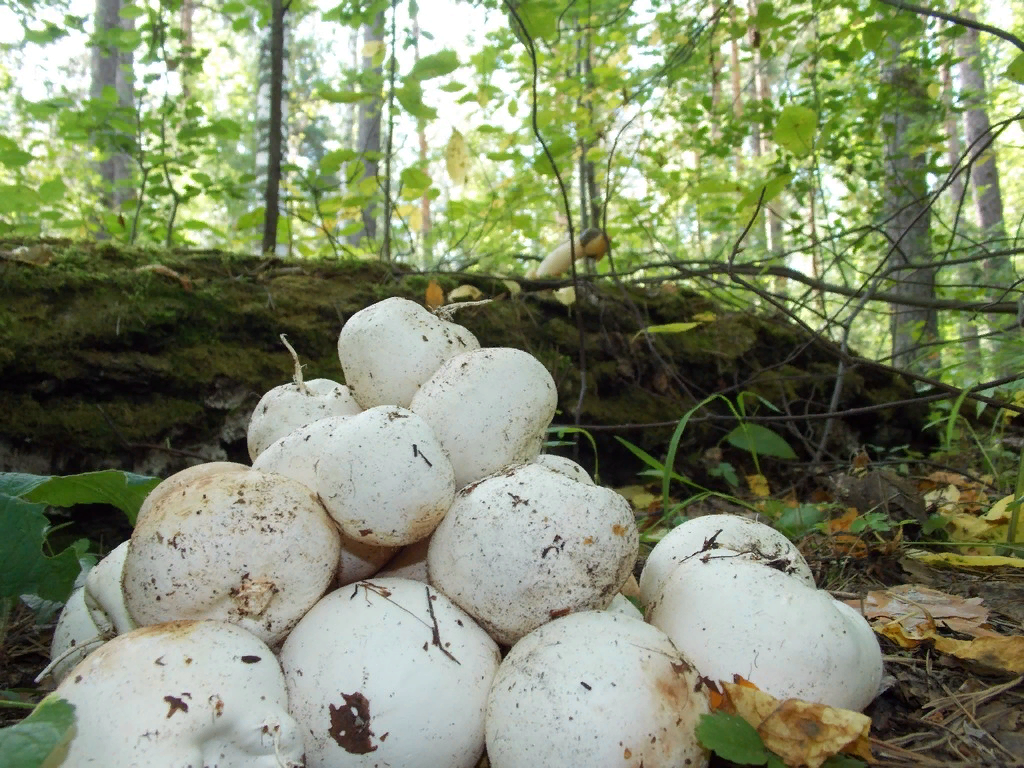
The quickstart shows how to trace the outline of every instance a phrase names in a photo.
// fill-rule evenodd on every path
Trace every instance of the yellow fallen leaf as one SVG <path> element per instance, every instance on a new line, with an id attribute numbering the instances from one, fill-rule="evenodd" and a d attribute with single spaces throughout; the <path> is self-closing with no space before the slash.
<path id="1" fill-rule="evenodd" d="M 425 294 L 425 303 L 428 309 L 432 310 L 443 305 L 445 302 L 444 291 L 434 279 L 429 281 Z"/>
<path id="2" fill-rule="evenodd" d="M 476 301 L 484 297 L 483 292 L 475 286 L 468 284 L 463 284 L 450 291 L 448 295 L 448 300 L 453 301 L 465 299 Z"/>
<path id="3" fill-rule="evenodd" d="M 752 493 L 758 497 L 765 498 L 770 495 L 770 488 L 767 479 L 762 475 L 746 475 L 745 478 Z"/>
<path id="4" fill-rule="evenodd" d="M 933 638 L 935 648 L 941 652 L 949 654 L 965 660 L 975 662 L 989 669 L 1013 675 L 1024 674 L 1024 636 L 1014 635 L 1012 636 L 980 637 L 969 640 L 961 640 L 937 636 Z"/>
<path id="5" fill-rule="evenodd" d="M 651 493 L 645 486 L 639 485 L 630 485 L 621 487 L 615 489 L 618 493 L 627 499 L 636 510 L 641 511 L 647 511 L 651 504 L 661 497 Z"/>
<path id="6" fill-rule="evenodd" d="M 779 700 L 764 692 L 740 683 L 722 683 L 722 687 L 732 710 L 757 730 L 766 748 L 780 757 L 787 766 L 803 766 L 818 768 L 831 757 L 840 753 L 850 754 L 869 762 L 872 760 L 869 740 L 871 719 L 860 713 L 796 699 Z M 723 706 L 727 712 L 730 706 Z"/>
<path id="7" fill-rule="evenodd" d="M 1005 566 L 1019 568 L 1024 568 L 1024 558 L 996 555 L 963 555 L 955 553 L 930 553 L 917 550 L 907 551 L 908 556 L 927 564 L 936 565 L 944 565 L 954 567 L 1001 567 Z"/>
<path id="8" fill-rule="evenodd" d="M 515 296 L 522 292 L 522 288 L 519 283 L 513 280 L 503 279 L 505 280 L 501 280 L 509 292 L 510 296 Z"/>
<path id="9" fill-rule="evenodd" d="M 462 185 L 465 181 L 470 162 L 468 146 L 462 134 L 457 130 L 453 129 L 444 153 L 447 173 L 455 185 Z"/>
<path id="10" fill-rule="evenodd" d="M 576 302 L 575 290 L 573 286 L 566 286 L 552 292 L 557 301 L 567 307 L 571 306 Z"/>

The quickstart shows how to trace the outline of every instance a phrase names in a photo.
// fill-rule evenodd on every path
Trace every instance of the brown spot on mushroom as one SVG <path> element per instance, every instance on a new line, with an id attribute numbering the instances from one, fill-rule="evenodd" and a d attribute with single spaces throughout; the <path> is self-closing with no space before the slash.
<path id="1" fill-rule="evenodd" d="M 169 695 L 163 697 L 163 700 L 168 703 L 169 707 L 166 717 L 169 719 L 175 712 L 180 711 L 184 713 L 188 713 L 189 709 L 187 702 L 185 702 L 183 698 Z M 182 697 L 190 697 L 190 694 L 186 693 Z"/>
<path id="2" fill-rule="evenodd" d="M 252 664 L 257 663 L 261 661 L 261 657 L 256 655 L 245 655 L 241 657 L 241 661 L 246 664 Z"/>
<path id="3" fill-rule="evenodd" d="M 554 619 L 559 618 L 568 615 L 572 609 L 568 607 L 565 608 L 554 610 L 549 611 L 549 618 Z"/>
<path id="4" fill-rule="evenodd" d="M 377 745 L 372 745 L 371 740 L 374 735 L 370 727 L 371 716 L 369 702 L 364 695 L 359 692 L 349 694 L 341 693 L 345 705 L 339 707 L 329 704 L 330 727 L 327 732 L 339 746 L 350 754 L 366 754 L 377 750 Z"/>
<path id="5" fill-rule="evenodd" d="M 627 530 L 626 527 L 619 524 L 614 524 L 612 527 L 612 531 L 615 535 L 620 537 L 625 535 Z"/>

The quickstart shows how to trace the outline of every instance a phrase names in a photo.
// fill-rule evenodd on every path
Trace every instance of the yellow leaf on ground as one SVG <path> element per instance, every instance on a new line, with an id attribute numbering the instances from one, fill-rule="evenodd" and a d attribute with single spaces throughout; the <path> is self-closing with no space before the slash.
<path id="1" fill-rule="evenodd" d="M 957 567 L 1007 567 L 1024 568 L 1024 558 L 993 555 L 962 555 L 955 553 L 930 553 L 917 550 L 910 550 L 906 555 L 927 564 Z"/>
<path id="2" fill-rule="evenodd" d="M 787 766 L 803 766 L 818 768 L 834 755 L 841 753 L 853 755 L 869 762 L 872 760 L 869 738 L 871 719 L 860 713 L 796 699 L 779 700 L 764 692 L 740 683 L 721 683 L 729 705 L 721 707 L 727 711 L 733 711 L 757 730 L 766 748 L 780 757 Z"/>
<path id="3" fill-rule="evenodd" d="M 468 284 L 463 284 L 450 291 L 448 297 L 448 301 L 453 301 L 466 299 L 474 301 L 478 300 L 484 297 L 483 292 L 475 286 Z"/>
<path id="4" fill-rule="evenodd" d="M 552 292 L 557 301 L 567 307 L 572 306 L 576 300 L 575 290 L 573 286 L 567 286 L 556 290 Z"/>
<path id="5" fill-rule="evenodd" d="M 618 493 L 628 500 L 637 511 L 647 511 L 651 504 L 661 498 L 651 493 L 645 486 L 639 485 L 629 485 L 621 487 L 615 489 Z"/>
<path id="6" fill-rule="evenodd" d="M 432 310 L 442 306 L 445 302 L 444 291 L 434 279 L 429 281 L 425 294 L 425 303 L 428 309 Z"/>
<path id="7" fill-rule="evenodd" d="M 1024 636 L 1014 635 L 1015 636 L 981 637 L 970 640 L 961 640 L 937 636 L 933 638 L 935 648 L 941 652 L 946 653 L 967 661 L 975 662 L 989 669 L 1012 675 L 1024 674 Z"/>
<path id="8" fill-rule="evenodd" d="M 770 495 L 770 488 L 767 479 L 762 475 L 746 475 L 745 478 L 752 493 L 758 497 L 765 498 Z"/>

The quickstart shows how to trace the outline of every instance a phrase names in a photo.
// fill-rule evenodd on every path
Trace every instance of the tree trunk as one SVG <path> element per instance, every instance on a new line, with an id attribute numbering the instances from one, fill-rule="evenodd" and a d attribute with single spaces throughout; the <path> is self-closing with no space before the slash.
<path id="1" fill-rule="evenodd" d="M 885 174 L 883 195 L 884 229 L 889 241 L 887 270 L 894 282 L 893 291 L 905 297 L 934 298 L 936 269 L 932 262 L 926 156 L 923 150 L 912 150 L 909 141 L 913 128 L 929 118 L 926 86 L 913 66 L 901 62 L 896 51 L 882 73 L 882 104 L 891 105 L 892 110 L 883 114 Z M 892 303 L 890 317 L 892 361 L 894 365 L 922 372 L 935 371 L 940 365 L 938 347 L 930 345 L 938 340 L 938 318 L 935 310 Z"/>
<path id="2" fill-rule="evenodd" d="M 110 31 L 117 29 L 134 30 L 134 19 L 121 19 L 122 0 L 96 0 L 94 38 L 91 50 L 91 71 L 90 98 L 96 100 L 102 98 L 104 90 L 109 87 L 116 91 L 118 107 L 128 111 L 134 109 L 134 57 L 131 51 L 123 52 L 108 42 Z M 114 147 L 134 142 L 136 137 L 118 133 L 108 128 L 95 137 L 103 157 L 95 166 L 104 183 L 100 198 L 106 207 L 118 212 L 124 203 L 134 198 L 132 156 Z M 106 237 L 102 231 L 99 236 Z"/>
<path id="3" fill-rule="evenodd" d="M 972 164 L 970 177 L 983 249 L 987 252 L 998 251 L 1008 246 L 1004 223 L 1002 198 L 990 124 L 985 106 L 987 94 L 978 31 L 968 27 L 956 41 L 957 54 L 961 59 L 957 67 L 966 110 L 964 118 L 966 139 Z M 1009 353 L 1000 349 L 1007 340 L 1018 335 L 1015 327 L 1006 333 L 998 330 L 1005 322 L 994 316 L 989 318 L 989 327 L 993 344 L 994 374 L 999 375 L 1017 369 L 1016 362 L 1006 359 Z M 982 282 L 989 285 L 1010 286 L 1014 280 L 1013 268 L 1008 256 L 987 256 L 981 262 Z M 965 18 L 974 19 L 973 14 L 964 11 Z"/>
<path id="4" fill-rule="evenodd" d="M 381 88 L 383 70 L 381 64 L 374 65 L 373 56 L 377 52 L 371 44 L 383 42 L 386 17 L 382 9 L 376 15 L 372 24 L 363 25 L 363 47 L 369 46 L 371 56 L 363 56 L 362 67 L 363 88 L 371 91 L 373 97 L 360 102 L 357 121 L 357 151 L 362 153 L 363 172 L 357 184 L 363 185 L 367 179 L 377 180 L 379 171 L 379 159 L 381 152 L 381 118 L 383 103 Z M 363 195 L 371 199 L 362 207 L 362 226 L 360 230 L 348 236 L 348 245 L 357 246 L 365 238 L 372 242 L 377 236 L 377 211 L 376 190 L 366 194 L 365 185 Z"/>
<path id="5" fill-rule="evenodd" d="M 284 20 L 288 5 L 281 0 L 271 0 L 270 77 L 269 112 L 266 183 L 264 201 L 265 216 L 261 251 L 266 254 L 276 252 L 279 211 L 279 197 L 283 148 L 283 93 L 285 47 Z"/>
<path id="6" fill-rule="evenodd" d="M 420 201 L 420 207 L 422 246 L 422 254 L 425 266 L 429 264 L 430 258 L 431 200 L 427 190 L 425 190 Z M 428 143 L 425 128 L 425 120 L 418 120 L 417 127 L 420 161 L 425 171 L 428 165 Z M 412 19 L 412 29 L 414 44 L 414 61 L 418 62 L 420 58 L 419 44 L 420 36 L 420 31 L 418 23 L 418 18 L 415 14 Z"/>

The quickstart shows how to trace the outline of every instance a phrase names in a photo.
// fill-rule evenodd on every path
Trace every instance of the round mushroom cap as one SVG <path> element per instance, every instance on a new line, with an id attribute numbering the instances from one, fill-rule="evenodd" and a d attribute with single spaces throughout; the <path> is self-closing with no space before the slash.
<path id="1" fill-rule="evenodd" d="M 693 558 L 679 565 L 668 577 L 658 598 L 647 608 L 647 621 L 665 632 L 679 650 L 692 660 L 701 675 L 714 681 L 732 681 L 738 674 L 777 699 L 797 698 L 845 709 L 862 710 L 876 695 L 882 676 L 882 656 L 874 634 L 863 618 L 828 595 L 767 564 L 738 557 Z"/>
<path id="2" fill-rule="evenodd" d="M 500 660 L 498 648 L 481 628 L 447 598 L 426 584 L 401 578 L 377 578 L 338 589 L 323 598 L 297 625 L 281 648 L 280 657 L 287 682 L 291 711 L 306 733 L 306 755 L 309 768 L 341 766 L 401 766 L 405 768 L 474 768 L 484 748 L 484 710 L 488 692 Z"/>
<path id="3" fill-rule="evenodd" d="M 246 630 L 218 621 L 181 621 L 141 628 L 114 638 L 81 662 L 59 685 L 55 694 L 75 705 L 76 729 L 63 764 L 70 766 L 214 766 L 228 768 L 297 768 L 303 764 L 303 735 L 287 710 L 287 694 L 281 669 L 270 648 Z"/>
<path id="4" fill-rule="evenodd" d="M 221 619 L 241 625 L 269 644 L 276 644 L 327 589 L 336 572 L 341 545 L 339 532 L 312 491 L 299 483 L 281 475 L 251 470 L 207 475 L 173 493 L 163 495 L 135 527 L 126 554 L 122 582 L 127 613 L 141 626 L 182 619 Z"/>
<path id="5" fill-rule="evenodd" d="M 456 487 L 461 488 L 511 464 L 531 462 L 540 454 L 546 432 L 557 407 L 557 392 L 553 378 L 541 362 L 527 352 L 511 348 L 483 348 L 456 356 L 444 363 L 416 394 L 409 407 L 430 425 L 450 459 L 455 470 Z"/>
<path id="6" fill-rule="evenodd" d="M 247 432 L 247 444 L 249 455 L 253 461 L 274 442 L 300 427 L 326 417 L 354 415 L 360 412 L 361 408 L 352 395 L 348 387 L 328 379 L 312 379 L 301 386 L 293 382 L 277 386 L 265 393 L 257 405 L 250 419 Z"/>
<path id="7" fill-rule="evenodd" d="M 655 600 L 668 577 L 679 564 L 697 555 L 715 557 L 727 556 L 732 557 L 740 556 L 754 561 L 769 562 L 811 587 L 816 586 L 808 563 L 795 545 L 781 533 L 770 526 L 740 515 L 724 514 L 712 514 L 687 520 L 671 530 L 654 546 L 646 562 L 639 582 L 641 603 L 646 606 Z"/>
<path id="8" fill-rule="evenodd" d="M 357 402 L 365 409 L 381 405 L 397 405 L 408 407 L 419 387 L 434 374 L 443 362 L 460 353 L 479 348 L 479 343 L 474 335 L 462 326 L 440 319 L 418 304 L 404 298 L 392 297 L 376 303 L 355 313 L 345 322 L 338 339 L 338 356 L 348 385 Z"/>
<path id="9" fill-rule="evenodd" d="M 660 630 L 635 619 L 601 611 L 587 611 L 556 619 L 526 635 L 506 654 L 487 698 L 486 745 L 491 768 L 533 768 L 537 766 L 622 766 L 632 768 L 699 768 L 708 764 L 708 753 L 697 740 L 696 729 L 700 716 L 709 712 L 708 697 L 695 669 Z"/>
<path id="10" fill-rule="evenodd" d="M 595 483 L 587 471 L 578 463 L 569 458 L 553 454 L 541 454 L 533 462 L 557 472 L 564 474 L 569 477 L 585 484 L 593 485 Z"/>
<path id="11" fill-rule="evenodd" d="M 630 575 L 638 550 L 638 535 L 630 505 L 622 496 L 607 488 L 584 484 L 534 463 L 515 466 L 463 489 L 432 537 L 428 551 L 429 580 L 477 620 L 499 644 L 509 645 L 545 622 L 570 612 L 606 608 Z"/>

